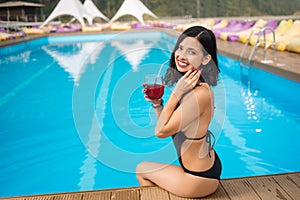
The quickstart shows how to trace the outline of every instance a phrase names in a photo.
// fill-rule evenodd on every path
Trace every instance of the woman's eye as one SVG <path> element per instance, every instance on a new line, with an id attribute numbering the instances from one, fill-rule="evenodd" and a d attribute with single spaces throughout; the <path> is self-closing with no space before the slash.
<path id="1" fill-rule="evenodd" d="M 188 53 L 191 55 L 196 55 L 196 52 L 192 50 L 188 50 Z"/>
<path id="2" fill-rule="evenodd" d="M 183 48 L 184 47 L 180 46 L 179 45 L 178 50 L 183 50 Z"/>

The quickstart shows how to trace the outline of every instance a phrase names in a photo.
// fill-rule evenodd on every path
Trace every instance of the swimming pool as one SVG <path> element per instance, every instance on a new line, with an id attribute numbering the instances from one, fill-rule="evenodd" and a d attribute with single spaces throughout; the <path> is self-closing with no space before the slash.
<path id="1" fill-rule="evenodd" d="M 111 188 L 138 186 L 134 172 L 137 163 L 144 160 L 150 160 L 168 163 L 177 163 L 176 154 L 170 139 L 158 139 L 153 136 L 155 121 L 154 112 L 143 98 L 141 83 L 145 74 L 158 71 L 160 64 L 167 60 L 175 42 L 175 38 L 161 32 L 139 33 L 109 34 L 44 38 L 0 49 L 0 176 L 0 197 Z M 222 178 L 239 177 L 299 171 L 300 163 L 298 143 L 300 136 L 300 108 L 297 97 L 300 90 L 300 84 L 252 67 L 248 69 L 240 67 L 238 61 L 219 55 L 221 73 L 221 79 L 216 89 L 216 105 L 217 115 L 211 128 L 218 137 L 216 148 L 223 163 Z M 165 99 L 169 95 L 170 89 L 166 88 Z"/>

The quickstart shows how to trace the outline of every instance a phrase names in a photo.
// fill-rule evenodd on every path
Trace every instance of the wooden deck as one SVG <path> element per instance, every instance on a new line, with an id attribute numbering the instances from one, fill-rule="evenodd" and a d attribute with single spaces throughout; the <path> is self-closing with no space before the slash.
<path id="1" fill-rule="evenodd" d="M 293 173 L 274 175 L 232 179 L 225 179 L 221 180 L 221 185 L 215 193 L 207 197 L 198 199 L 221 200 L 277 200 L 300 200 L 300 172 L 297 173 Z M 2 198 L 9 200 L 94 200 L 98 199 L 105 200 L 186 200 L 190 198 L 182 198 L 174 195 L 164 190 L 157 187 L 136 187 L 132 188 L 128 188 L 108 190 L 103 190 L 80 192 L 68 193 L 52 194 L 22 197 Z"/>

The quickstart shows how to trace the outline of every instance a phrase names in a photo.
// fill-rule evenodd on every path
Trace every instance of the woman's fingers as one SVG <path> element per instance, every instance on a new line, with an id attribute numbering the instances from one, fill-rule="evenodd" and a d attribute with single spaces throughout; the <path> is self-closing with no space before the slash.
<path id="1" fill-rule="evenodd" d="M 186 73 L 187 75 L 186 80 L 188 84 L 193 86 L 194 87 L 197 83 L 200 77 L 201 72 L 202 70 L 191 70 Z"/>
<path id="2" fill-rule="evenodd" d="M 154 99 L 156 100 L 151 99 L 146 95 L 144 95 L 145 100 L 148 102 L 150 102 L 154 104 L 161 104 L 162 100 L 163 99 Z"/>
<path id="3" fill-rule="evenodd" d="M 194 70 L 190 70 L 188 71 L 184 74 L 183 78 L 188 78 L 193 71 Z"/>
<path id="4" fill-rule="evenodd" d="M 148 102 L 152 102 L 152 100 L 146 95 L 144 95 L 145 100 Z"/>
<path id="5" fill-rule="evenodd" d="M 192 81 L 198 81 L 198 80 L 200 77 L 201 72 L 197 70 L 194 71 L 196 71 L 194 75 L 193 77 L 192 75 L 192 79 L 191 77 Z"/>

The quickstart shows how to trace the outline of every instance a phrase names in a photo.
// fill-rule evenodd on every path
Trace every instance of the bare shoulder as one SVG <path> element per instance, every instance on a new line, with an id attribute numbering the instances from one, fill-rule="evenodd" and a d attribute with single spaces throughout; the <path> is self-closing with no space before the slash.
<path id="1" fill-rule="evenodd" d="M 194 92 L 197 96 L 198 98 L 203 99 L 211 99 L 213 96 L 213 92 L 210 87 L 207 83 L 201 83 L 201 85 L 196 87 L 195 86 Z"/>

